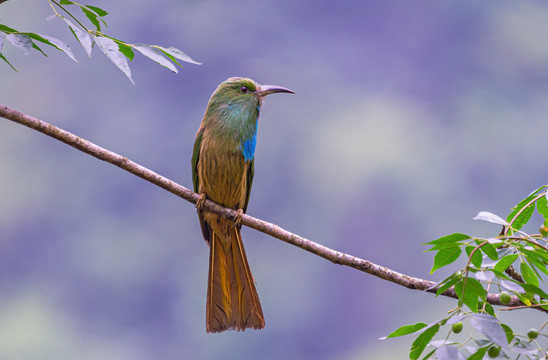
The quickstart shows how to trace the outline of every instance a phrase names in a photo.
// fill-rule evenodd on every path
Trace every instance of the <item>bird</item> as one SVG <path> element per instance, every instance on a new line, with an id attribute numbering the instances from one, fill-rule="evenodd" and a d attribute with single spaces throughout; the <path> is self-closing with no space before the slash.
<path id="1" fill-rule="evenodd" d="M 284 87 L 272 85 L 261 85 L 247 77 L 232 77 L 222 82 L 211 95 L 204 115 L 196 135 L 191 161 L 194 192 L 201 195 L 196 205 L 203 238 L 209 246 L 209 265 L 206 310 L 206 331 L 211 334 L 229 330 L 262 329 L 265 325 L 264 317 L 253 277 L 247 259 L 241 236 L 241 216 L 247 210 L 254 173 L 254 160 L 257 137 L 257 127 L 264 99 L 267 95 L 277 93 L 295 93 Z M 237 217 L 232 220 L 204 210 L 203 205 L 206 199 L 237 211 Z"/>

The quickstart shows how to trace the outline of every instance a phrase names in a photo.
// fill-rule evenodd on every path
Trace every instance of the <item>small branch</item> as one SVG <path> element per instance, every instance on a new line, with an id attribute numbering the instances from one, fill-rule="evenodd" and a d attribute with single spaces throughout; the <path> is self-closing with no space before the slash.
<path id="1" fill-rule="evenodd" d="M 107 162 L 125 170 L 170 192 L 194 204 L 198 201 L 200 195 L 124 157 L 90 142 L 71 133 L 31 116 L 27 115 L 3 105 L 0 105 L 0 116 L 40 132 L 75 148 L 96 158 Z M 409 276 L 360 258 L 334 250 L 292 233 L 274 224 L 243 214 L 241 219 L 243 224 L 321 257 L 336 264 L 347 266 L 405 287 L 410 289 L 436 293 L 435 282 Z M 235 219 L 237 213 L 235 210 L 223 207 L 207 199 L 202 208 L 230 219 Z M 514 295 L 510 304 L 501 304 L 499 295 L 489 294 L 486 300 L 493 305 L 504 305 L 508 307 L 516 307 L 525 305 Z M 440 295 L 458 298 L 453 287 Z M 539 307 L 541 311 L 547 311 Z"/>

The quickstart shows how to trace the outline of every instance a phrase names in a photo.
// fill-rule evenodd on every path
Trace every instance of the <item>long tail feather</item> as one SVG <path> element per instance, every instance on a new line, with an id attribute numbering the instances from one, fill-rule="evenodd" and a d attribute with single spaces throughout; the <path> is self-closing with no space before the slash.
<path id="1" fill-rule="evenodd" d="M 217 233 L 213 232 L 210 247 L 210 260 L 206 314 L 206 332 L 219 332 L 230 329 L 242 331 L 248 328 L 259 329 L 264 328 L 265 324 L 264 318 L 252 275 L 247 260 L 241 237 L 239 227 L 233 227 L 228 233 L 228 239 L 221 238 Z"/>

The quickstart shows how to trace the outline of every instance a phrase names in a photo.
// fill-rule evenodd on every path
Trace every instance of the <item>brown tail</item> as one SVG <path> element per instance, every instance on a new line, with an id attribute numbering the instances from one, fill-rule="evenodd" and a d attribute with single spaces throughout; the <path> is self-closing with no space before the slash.
<path id="1" fill-rule="evenodd" d="M 233 227 L 229 232 L 229 239 L 222 239 L 213 231 L 210 244 L 209 274 L 206 313 L 206 332 L 219 332 L 230 329 L 242 331 L 248 328 L 259 329 L 264 328 L 265 322 L 258 296 L 242 242 L 239 227 Z"/>

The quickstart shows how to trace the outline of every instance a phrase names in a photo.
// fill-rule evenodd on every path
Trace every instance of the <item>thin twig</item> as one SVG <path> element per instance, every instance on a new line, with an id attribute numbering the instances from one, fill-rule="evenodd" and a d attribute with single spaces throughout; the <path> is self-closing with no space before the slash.
<path id="1" fill-rule="evenodd" d="M 194 204 L 200 199 L 200 195 L 120 155 L 99 146 L 53 125 L 0 104 L 0 116 L 40 132 L 92 156 L 121 168 L 170 192 Z M 326 259 L 336 264 L 347 266 L 367 273 L 410 289 L 436 293 L 435 282 L 409 276 L 360 258 L 334 250 L 292 233 L 274 224 L 243 214 L 241 218 L 242 224 L 257 230 Z M 203 209 L 234 220 L 238 211 L 224 207 L 207 199 L 203 205 Z M 509 304 L 501 304 L 499 294 L 487 294 L 487 301 L 493 305 L 504 305 L 508 307 L 516 307 L 525 305 L 515 295 Z M 450 289 L 441 294 L 448 297 L 457 298 L 454 288 Z M 541 308 L 536 308 L 542 311 L 547 311 Z"/>

